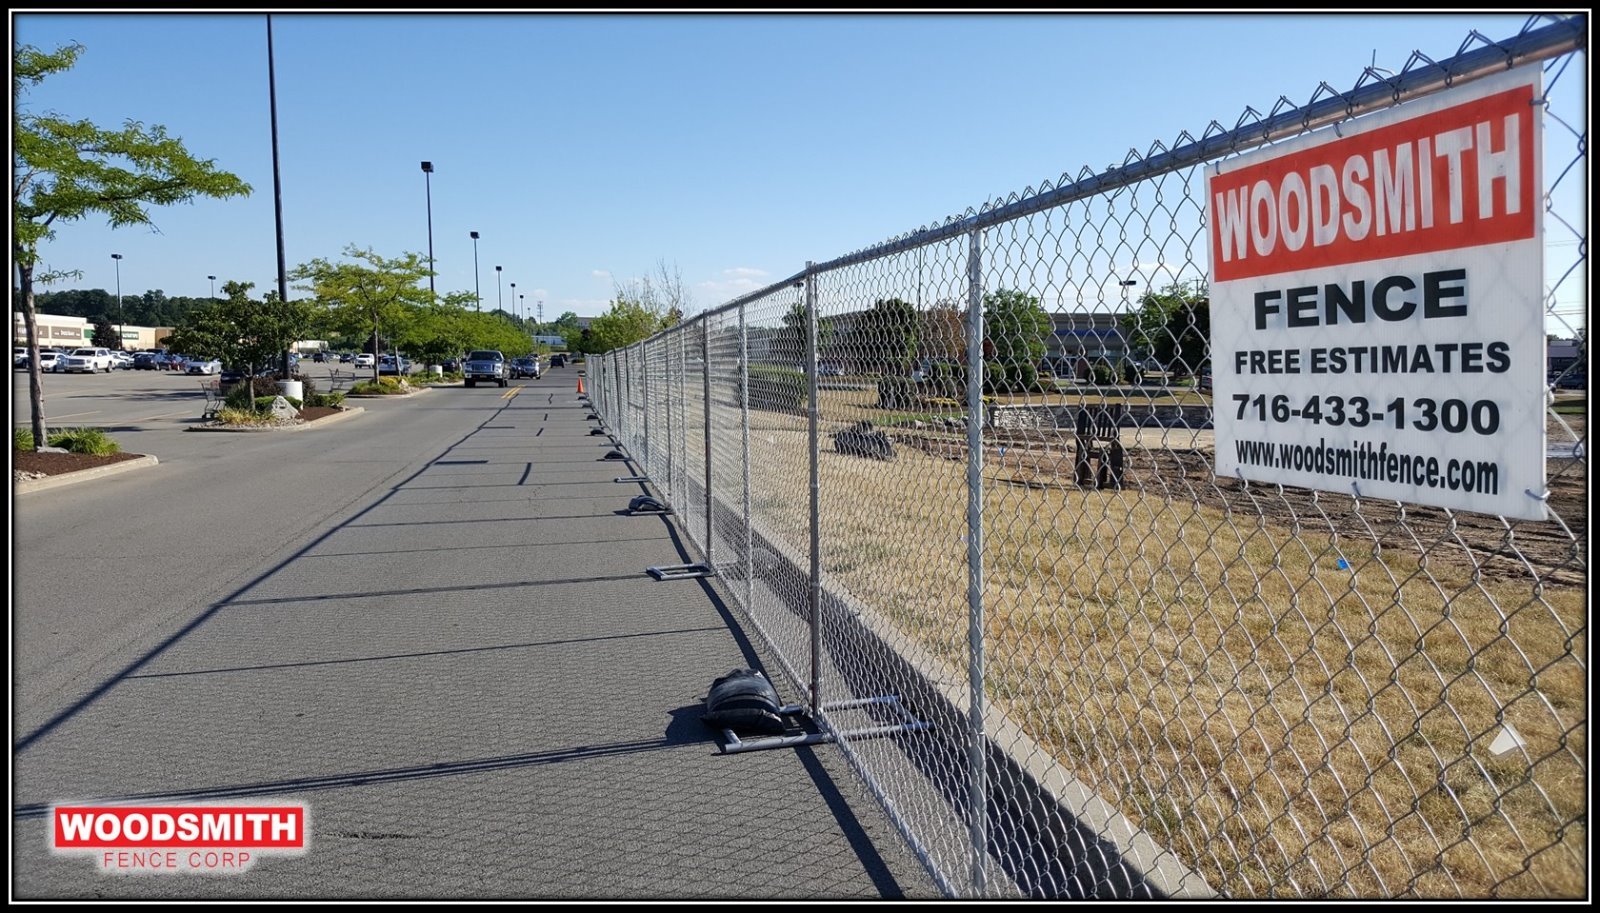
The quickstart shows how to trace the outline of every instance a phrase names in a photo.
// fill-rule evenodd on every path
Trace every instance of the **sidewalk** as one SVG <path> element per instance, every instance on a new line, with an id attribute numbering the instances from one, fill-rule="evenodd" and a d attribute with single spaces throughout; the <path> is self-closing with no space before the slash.
<path id="1" fill-rule="evenodd" d="M 576 372 L 555 371 L 521 391 L 429 466 L 206 619 L 152 661 L 18 755 L 14 777 L 13 890 L 16 897 L 800 898 L 938 896 L 930 880 L 832 746 L 724 755 L 698 717 L 710 681 L 734 668 L 764 664 L 713 585 L 697 580 L 654 582 L 644 568 L 689 560 L 667 518 L 620 514 L 639 487 L 611 481 L 629 466 L 600 460 L 610 440 L 589 434 L 588 407 L 571 392 Z M 87 856 L 49 856 L 43 802 L 98 798 L 173 804 L 304 803 L 309 810 L 309 848 L 301 857 L 264 857 L 243 876 L 108 877 Z"/>

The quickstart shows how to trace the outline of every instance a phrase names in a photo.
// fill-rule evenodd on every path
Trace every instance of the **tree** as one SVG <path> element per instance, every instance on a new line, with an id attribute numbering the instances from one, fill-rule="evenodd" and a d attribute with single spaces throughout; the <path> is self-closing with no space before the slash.
<path id="1" fill-rule="evenodd" d="M 1173 374 L 1179 376 L 1199 374 L 1209 357 L 1209 292 L 1202 288 L 1175 283 L 1161 291 L 1146 293 L 1141 299 L 1139 309 L 1123 317 L 1121 325 L 1131 349 L 1154 358 Z"/>
<path id="2" fill-rule="evenodd" d="M 1039 299 L 1016 290 L 1000 289 L 983 297 L 985 329 L 983 346 L 987 372 L 986 385 L 992 390 L 1000 392 L 1018 392 L 1036 389 L 1038 385 L 1038 366 L 1045 353 L 1053 327 L 1049 314 L 1039 305 Z"/>
<path id="3" fill-rule="evenodd" d="M 856 323 L 851 346 L 857 360 L 870 370 L 877 370 L 887 373 L 906 374 L 919 354 L 920 318 L 915 306 L 899 298 L 877 299 L 872 309 L 862 314 Z"/>
<path id="4" fill-rule="evenodd" d="M 33 285 L 65 277 L 66 273 L 47 270 L 38 275 L 40 244 L 54 237 L 55 226 L 94 214 L 106 216 L 112 228 L 152 223 L 147 207 L 192 201 L 197 196 L 224 198 L 249 195 L 251 187 L 234 174 L 217 169 L 214 160 L 197 160 L 159 125 L 146 128 L 136 121 L 127 121 L 121 130 L 105 130 L 86 120 L 72 121 L 52 113 L 35 114 L 22 111 L 21 94 L 51 75 L 72 68 L 84 47 L 74 43 L 48 53 L 24 44 L 14 51 L 13 250 L 29 348 L 39 347 Z M 41 379 L 36 361 L 29 361 L 29 379 L 32 428 L 36 449 L 46 445 Z"/>
<path id="5" fill-rule="evenodd" d="M 94 329 L 90 345 L 116 350 L 121 350 L 121 337 L 118 328 L 114 327 L 108 315 L 100 314 L 93 320 Z"/>
<path id="6" fill-rule="evenodd" d="M 923 315 L 921 331 L 923 353 L 932 358 L 966 362 L 966 315 L 952 302 L 942 299 Z"/>
<path id="7" fill-rule="evenodd" d="M 608 311 L 592 321 L 588 329 L 592 351 L 603 352 L 627 346 L 647 338 L 665 328 L 665 315 L 652 310 L 640 302 L 624 297 L 612 301 Z"/>
<path id="8" fill-rule="evenodd" d="M 223 285 L 224 300 L 211 302 L 192 311 L 173 331 L 170 344 L 175 349 L 219 360 L 229 367 L 240 367 L 253 376 L 258 367 L 273 364 L 297 340 L 306 338 L 319 317 L 317 303 L 307 300 L 281 301 L 275 291 L 268 290 L 261 301 L 252 300 L 248 294 L 255 284 L 230 281 Z"/>
<path id="9" fill-rule="evenodd" d="M 307 287 L 327 312 L 330 326 L 352 335 L 372 334 L 374 353 L 373 379 L 378 378 L 377 355 L 378 341 L 386 326 L 392 336 L 400 334 L 407 316 L 435 302 L 434 294 L 420 283 L 431 274 L 424 256 L 408 251 L 396 258 L 384 258 L 374 251 L 351 244 L 343 253 L 356 262 L 333 262 L 319 257 L 297 267 L 289 276 L 296 281 L 309 283 Z"/>

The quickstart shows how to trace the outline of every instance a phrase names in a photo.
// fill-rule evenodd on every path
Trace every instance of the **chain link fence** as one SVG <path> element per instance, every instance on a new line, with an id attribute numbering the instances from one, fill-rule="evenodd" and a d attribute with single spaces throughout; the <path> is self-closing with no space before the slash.
<path id="1" fill-rule="evenodd" d="M 682 528 L 780 661 L 785 685 L 846 754 L 946 893 L 988 897 L 1584 897 L 1587 891 L 1587 411 L 1562 391 L 1585 370 L 1586 350 L 1554 376 L 1547 402 L 1547 520 L 1529 521 L 1220 477 L 1214 474 L 1204 166 L 1514 66 L 1543 68 L 1545 322 L 1580 336 L 1586 300 L 1586 109 L 1557 110 L 1555 88 L 1586 79 L 1584 18 L 1533 18 L 1521 34 L 1495 43 L 1473 33 L 1453 58 L 1436 63 L 1417 54 L 1399 75 L 1369 70 L 1349 93 L 1322 87 L 1311 100 L 1130 155 L 1121 166 L 1026 192 L 864 251 L 821 264 L 630 347 L 590 358 L 591 394 L 608 432 L 678 514 Z"/>

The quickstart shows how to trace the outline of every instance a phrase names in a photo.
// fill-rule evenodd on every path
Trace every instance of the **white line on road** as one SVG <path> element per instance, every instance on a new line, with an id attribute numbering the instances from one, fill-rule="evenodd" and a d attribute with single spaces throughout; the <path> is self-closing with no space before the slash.
<path id="1" fill-rule="evenodd" d="M 51 421 L 68 418 L 86 416 L 100 414 L 99 410 L 95 411 L 69 414 L 49 417 Z"/>

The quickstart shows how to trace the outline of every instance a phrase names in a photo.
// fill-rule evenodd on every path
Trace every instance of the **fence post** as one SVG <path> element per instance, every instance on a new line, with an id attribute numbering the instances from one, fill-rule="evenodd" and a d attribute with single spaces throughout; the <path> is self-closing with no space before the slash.
<path id="1" fill-rule="evenodd" d="M 707 568 L 715 570 L 713 527 L 712 417 L 710 378 L 711 352 L 710 313 L 703 313 L 701 318 L 702 326 L 702 370 L 704 414 L 704 437 L 706 534 L 704 550 Z"/>
<path id="2" fill-rule="evenodd" d="M 968 606 L 969 612 L 969 690 L 970 694 L 969 793 L 970 833 L 973 850 L 971 873 L 973 895 L 982 896 L 986 890 L 987 832 L 987 802 L 985 732 L 984 657 L 982 443 L 983 407 L 983 335 L 981 229 L 974 229 L 970 236 L 968 271 L 967 380 L 967 484 L 968 494 L 967 517 Z"/>
<path id="3" fill-rule="evenodd" d="M 687 460 L 687 426 L 688 422 L 687 409 L 686 379 L 687 371 L 686 342 L 687 330 L 680 325 L 674 333 L 678 343 L 678 405 L 680 410 L 676 424 L 680 447 L 675 465 L 679 484 L 677 497 L 686 511 L 688 507 Z"/>
<path id="4" fill-rule="evenodd" d="M 646 343 L 641 342 L 639 346 L 642 363 L 641 367 L 642 405 L 643 420 L 642 425 L 644 462 L 643 463 L 643 475 L 650 476 L 652 472 L 651 465 L 651 411 L 649 373 L 650 366 L 648 349 Z"/>
<path id="5" fill-rule="evenodd" d="M 675 453 L 674 418 L 672 406 L 673 368 L 672 341 L 670 336 L 665 336 L 660 339 L 665 366 L 663 381 L 663 401 L 666 424 L 666 440 L 665 485 L 669 503 L 675 508 L 681 507 L 674 498 L 675 490 L 673 485 L 675 466 Z"/>
<path id="6" fill-rule="evenodd" d="M 740 376 L 739 380 L 742 448 L 742 504 L 745 547 L 744 551 L 745 567 L 745 610 L 754 614 L 753 591 L 754 565 L 751 503 L 749 382 L 748 361 L 748 341 L 746 321 L 746 304 L 742 301 L 739 306 L 739 354 Z"/>
<path id="7" fill-rule="evenodd" d="M 809 391 L 809 415 L 808 430 L 810 501 L 809 508 L 810 550 L 810 704 L 813 715 L 820 715 L 822 706 L 821 683 L 821 592 L 820 566 L 819 399 L 817 344 L 818 327 L 816 286 L 817 280 L 813 261 L 808 261 L 804 280 L 807 319 L 806 340 L 806 363 Z"/>

